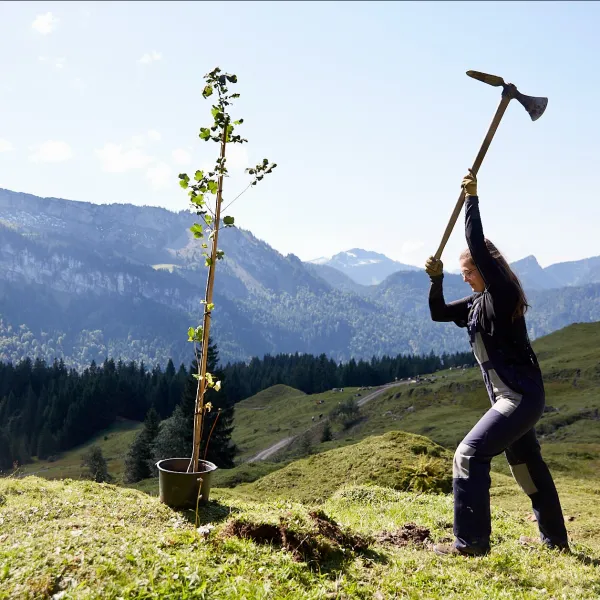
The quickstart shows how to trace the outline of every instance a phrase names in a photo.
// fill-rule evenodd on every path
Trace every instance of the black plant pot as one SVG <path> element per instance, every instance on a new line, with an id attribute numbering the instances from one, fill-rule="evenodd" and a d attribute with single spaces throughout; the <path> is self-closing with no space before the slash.
<path id="1" fill-rule="evenodd" d="M 192 473 L 186 472 L 190 463 L 190 458 L 172 458 L 162 460 L 156 463 L 159 473 L 159 499 L 171 508 L 195 508 L 200 494 L 199 504 L 204 504 L 208 502 L 210 494 L 212 475 L 217 468 L 211 461 L 198 460 L 200 470 Z"/>

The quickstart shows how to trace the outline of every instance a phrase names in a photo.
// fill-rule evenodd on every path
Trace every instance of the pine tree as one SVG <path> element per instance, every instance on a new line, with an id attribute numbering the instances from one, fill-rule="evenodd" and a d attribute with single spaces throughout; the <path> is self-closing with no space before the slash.
<path id="1" fill-rule="evenodd" d="M 192 433 L 190 425 L 191 419 L 183 414 L 182 405 L 177 405 L 171 417 L 162 421 L 160 425 L 160 429 L 155 441 L 153 448 L 154 459 L 157 461 L 169 458 L 183 458 L 191 456 Z"/>
<path id="2" fill-rule="evenodd" d="M 307 456 L 312 454 L 313 448 L 312 438 L 310 432 L 305 432 L 300 439 L 300 450 L 301 456 Z"/>
<path id="3" fill-rule="evenodd" d="M 330 441 L 333 439 L 331 427 L 329 421 L 326 421 L 321 435 L 321 442 L 325 442 Z"/>
<path id="4" fill-rule="evenodd" d="M 81 467 L 85 467 L 84 476 L 98 483 L 107 482 L 112 479 L 108 472 L 106 461 L 102 453 L 102 450 L 97 446 L 92 446 L 82 457 Z"/>
<path id="5" fill-rule="evenodd" d="M 160 417 L 152 405 L 146 416 L 143 429 L 137 435 L 130 447 L 125 462 L 125 468 L 124 481 L 127 483 L 133 483 L 152 476 L 152 469 L 151 465 L 153 457 L 152 449 L 159 431 Z"/>
<path id="6" fill-rule="evenodd" d="M 0 472 L 9 470 L 12 466 L 13 460 L 9 439 L 5 432 L 0 428 Z"/>
<path id="7" fill-rule="evenodd" d="M 41 432 L 37 446 L 37 455 L 38 459 L 45 460 L 56 452 L 57 448 L 56 440 L 50 431 L 49 426 L 44 426 Z"/>

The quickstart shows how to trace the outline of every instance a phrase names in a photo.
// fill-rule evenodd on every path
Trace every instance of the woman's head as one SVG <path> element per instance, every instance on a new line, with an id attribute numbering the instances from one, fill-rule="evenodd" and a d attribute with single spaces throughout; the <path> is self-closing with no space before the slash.
<path id="1" fill-rule="evenodd" d="M 513 319 L 524 315 L 528 307 L 527 299 L 519 279 L 510 267 L 508 263 L 501 253 L 490 240 L 485 239 L 486 246 L 491 255 L 496 261 L 508 278 L 513 281 L 518 292 L 519 298 L 513 314 Z M 460 254 L 460 267 L 463 278 L 472 288 L 476 292 L 482 292 L 485 288 L 485 283 L 474 263 L 469 249 L 468 248 Z"/>

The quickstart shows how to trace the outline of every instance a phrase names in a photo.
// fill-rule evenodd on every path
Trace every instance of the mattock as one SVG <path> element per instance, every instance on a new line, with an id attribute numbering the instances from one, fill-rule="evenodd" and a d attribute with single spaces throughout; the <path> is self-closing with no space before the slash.
<path id="1" fill-rule="evenodd" d="M 473 78 L 493 86 L 503 88 L 501 100 L 494 117 L 471 169 L 474 175 L 477 174 L 509 102 L 514 98 L 525 108 L 533 122 L 540 118 L 546 109 L 549 100 L 544 97 L 532 97 L 521 94 L 513 84 L 505 83 L 501 77 L 470 70 L 466 74 Z M 462 190 L 443 236 L 439 247 L 434 256 L 436 260 L 440 258 L 462 208 L 465 198 L 465 192 Z"/>

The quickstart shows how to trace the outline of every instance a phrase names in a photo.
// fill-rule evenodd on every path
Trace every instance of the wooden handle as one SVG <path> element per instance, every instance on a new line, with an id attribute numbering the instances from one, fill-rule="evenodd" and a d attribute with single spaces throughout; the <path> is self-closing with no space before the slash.
<path id="1" fill-rule="evenodd" d="M 477 174 L 497 129 L 511 98 L 507 95 L 503 95 L 501 101 L 490 125 L 487 133 L 471 169 L 476 176 Z M 465 193 L 462 189 L 451 217 L 442 237 L 442 240 L 437 251 L 434 255 L 435 259 L 440 259 L 446 244 L 451 234 L 463 206 L 465 198 Z"/>

